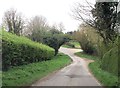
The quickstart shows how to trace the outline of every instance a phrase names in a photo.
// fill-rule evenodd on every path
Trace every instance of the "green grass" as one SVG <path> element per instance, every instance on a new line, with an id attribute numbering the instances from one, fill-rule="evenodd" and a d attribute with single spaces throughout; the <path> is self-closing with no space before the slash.
<path id="1" fill-rule="evenodd" d="M 61 68 L 65 66 L 71 62 L 71 58 L 70 60 L 69 56 L 63 54 L 59 54 L 53 58 L 51 59 L 53 60 L 44 61 L 30 64 L 16 67 L 12 68 L 6 72 L 3 72 L 2 76 L 3 82 L 3 86 L 22 86 L 29 85 L 39 79 L 47 75 L 52 72 Z"/>
<path id="2" fill-rule="evenodd" d="M 103 86 L 107 86 L 107 88 L 113 88 L 111 87 L 116 86 L 116 82 L 118 82 L 118 77 L 108 72 L 101 69 L 100 67 L 101 63 L 99 59 L 99 57 L 86 54 L 82 52 L 78 52 L 74 54 L 80 57 L 86 58 L 87 59 L 91 59 L 95 61 L 95 62 L 90 63 L 89 66 L 90 70 L 93 74 Z"/>
<path id="3" fill-rule="evenodd" d="M 99 58 L 100 57 L 90 55 L 83 52 L 78 52 L 74 54 L 77 55 L 77 56 L 89 59 L 94 60 L 98 60 Z"/>
<path id="4" fill-rule="evenodd" d="M 118 77 L 108 72 L 101 69 L 100 66 L 99 62 L 97 60 L 96 62 L 90 63 L 89 66 L 90 69 L 94 75 L 100 82 L 102 85 L 107 86 L 109 87 L 107 88 L 112 88 L 112 87 L 117 85 L 118 81 Z"/>

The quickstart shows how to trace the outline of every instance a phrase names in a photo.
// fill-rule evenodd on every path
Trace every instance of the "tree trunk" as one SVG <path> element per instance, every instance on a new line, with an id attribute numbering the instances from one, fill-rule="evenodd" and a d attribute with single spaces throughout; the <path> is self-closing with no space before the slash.
<path id="1" fill-rule="evenodd" d="M 58 49 L 55 49 L 55 57 L 58 53 Z"/>

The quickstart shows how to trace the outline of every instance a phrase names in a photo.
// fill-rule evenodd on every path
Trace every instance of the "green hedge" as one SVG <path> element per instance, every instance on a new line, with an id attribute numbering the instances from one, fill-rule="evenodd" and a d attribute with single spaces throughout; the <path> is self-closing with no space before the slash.
<path id="1" fill-rule="evenodd" d="M 25 64 L 27 64 L 40 61 L 47 60 L 51 58 L 53 55 L 54 57 L 54 49 L 49 47 L 49 46 L 44 45 L 36 42 L 34 42 L 31 40 L 24 37 L 20 37 L 15 35 L 14 34 L 3 31 L 0 31 L 0 35 L 2 35 L 2 69 L 5 70 L 9 69 L 12 66 L 17 66 Z"/>
<path id="2" fill-rule="evenodd" d="M 116 75 L 118 75 L 118 47 L 115 47 L 113 48 L 106 53 L 104 55 L 102 59 L 102 69 L 106 70 L 107 71 Z"/>

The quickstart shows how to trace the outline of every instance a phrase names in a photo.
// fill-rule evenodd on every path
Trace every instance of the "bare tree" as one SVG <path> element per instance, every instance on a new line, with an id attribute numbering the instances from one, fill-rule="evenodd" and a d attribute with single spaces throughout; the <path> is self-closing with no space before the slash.
<path id="1" fill-rule="evenodd" d="M 64 24 L 61 22 L 58 24 L 59 30 L 60 32 L 61 30 L 61 32 L 65 30 Z"/>
<path id="2" fill-rule="evenodd" d="M 120 23 L 120 1 L 117 7 L 118 19 L 119 24 Z"/>
<path id="3" fill-rule="evenodd" d="M 117 18 L 118 25 L 117 23 L 117 28 L 119 32 L 120 33 L 120 0 L 117 8 L 117 16 L 118 20 Z M 119 37 L 120 35 L 119 33 Z"/>
<path id="4" fill-rule="evenodd" d="M 103 37 L 104 41 L 105 45 L 106 44 L 111 41 L 115 40 L 118 34 L 118 29 L 116 29 L 117 20 L 116 22 L 117 16 L 117 12 L 116 8 L 118 4 L 118 2 L 96 2 L 94 6 L 86 0 L 87 5 L 83 5 L 79 3 L 77 3 L 72 11 L 73 13 L 73 17 L 76 19 L 81 21 L 81 20 L 88 25 L 89 25 L 94 28 L 95 28 L 98 33 Z"/>
<path id="5" fill-rule="evenodd" d="M 28 34 L 32 34 L 30 33 L 36 30 L 46 30 L 44 29 L 46 26 L 46 29 L 48 25 L 47 22 L 46 18 L 42 16 L 36 16 L 34 17 L 28 22 L 27 26 L 27 30 Z"/>
<path id="6" fill-rule="evenodd" d="M 21 14 L 19 13 L 17 13 L 17 11 L 13 9 L 9 9 L 11 10 L 6 11 L 3 18 L 3 22 L 6 29 L 7 27 L 8 32 L 11 32 L 16 34 L 17 35 L 21 35 L 22 33 L 22 31 L 24 27 L 24 21 Z"/>
<path id="7" fill-rule="evenodd" d="M 94 5 L 86 0 L 86 5 L 79 3 L 79 2 L 75 4 L 75 7 L 74 5 L 72 11 L 71 9 L 72 13 L 71 16 L 75 19 L 79 21 L 82 21 L 87 24 L 93 27 L 94 27 L 94 19 L 92 15 L 92 11 L 91 13 L 92 9 L 94 9 Z"/>
<path id="8" fill-rule="evenodd" d="M 41 16 L 36 16 L 32 18 L 31 18 L 26 27 L 26 30 L 24 31 L 24 35 L 28 36 L 30 38 L 35 41 L 42 42 L 43 41 L 43 37 L 46 33 L 48 31 L 49 27 L 47 23 L 47 19 L 45 17 Z"/>

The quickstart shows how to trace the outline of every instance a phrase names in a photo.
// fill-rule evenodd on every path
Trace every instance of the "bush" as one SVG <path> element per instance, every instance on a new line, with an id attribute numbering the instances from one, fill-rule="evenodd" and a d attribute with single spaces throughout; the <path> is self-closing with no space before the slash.
<path id="1" fill-rule="evenodd" d="M 85 53 L 89 54 L 98 55 L 99 51 L 98 53 L 99 49 L 98 51 L 98 44 L 97 44 L 99 41 L 100 36 L 96 33 L 95 29 L 92 28 L 87 25 L 88 26 L 84 26 L 80 27 L 83 28 L 74 33 L 74 35 L 73 35 L 75 39 L 79 42 L 81 47 Z"/>
<path id="2" fill-rule="evenodd" d="M 54 34 L 50 35 L 46 37 L 43 39 L 43 43 L 53 48 L 54 48 L 55 52 L 55 57 L 58 53 L 59 48 L 64 44 L 64 43 L 69 41 L 69 38 L 64 34 Z"/>
<path id="3" fill-rule="evenodd" d="M 5 70 L 9 69 L 12 66 L 17 66 L 30 63 L 46 60 L 50 59 L 53 55 L 54 57 L 54 49 L 53 49 L 48 46 L 35 42 L 34 42 L 31 40 L 24 37 L 19 37 L 13 34 L 5 32 L 6 31 L 2 31 L 1 30 L 0 35 L 2 34 L 2 69 Z"/>

